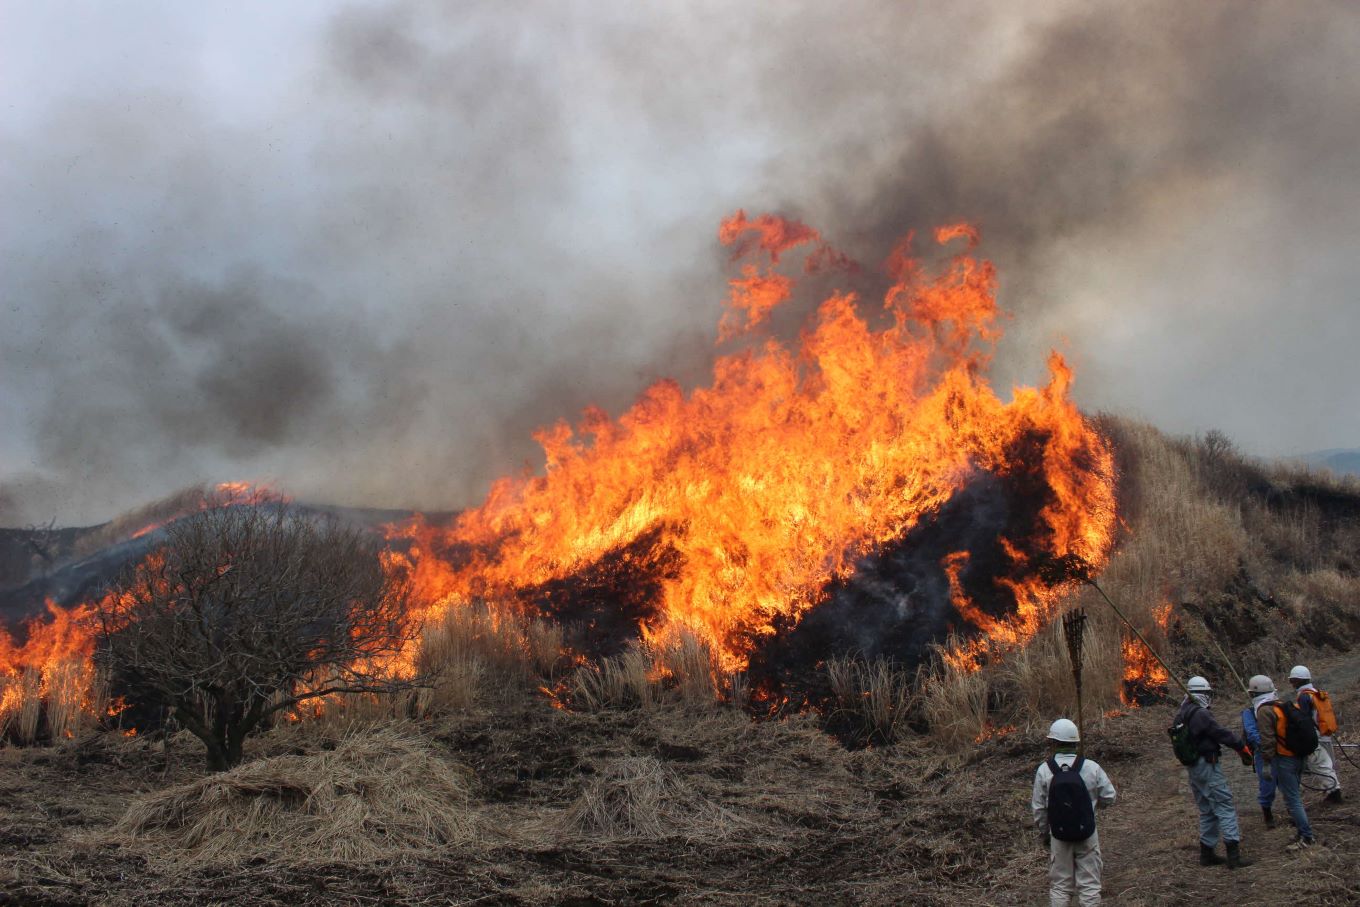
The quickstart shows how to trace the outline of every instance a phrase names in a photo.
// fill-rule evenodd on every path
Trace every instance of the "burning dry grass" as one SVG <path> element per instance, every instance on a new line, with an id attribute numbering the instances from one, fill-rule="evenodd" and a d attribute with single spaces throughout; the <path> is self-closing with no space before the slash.
<path id="1" fill-rule="evenodd" d="M 909 725 L 919 705 L 919 676 L 906 672 L 888 659 L 868 660 L 851 656 L 828 659 L 825 670 L 839 716 L 828 716 L 831 722 L 842 716 L 850 723 L 859 739 L 866 743 L 891 743 L 909 733 Z"/>
<path id="2" fill-rule="evenodd" d="M 567 663 L 562 627 L 541 619 L 527 617 L 515 610 L 483 602 L 450 605 L 440 621 L 425 630 L 415 664 L 419 671 L 435 678 L 433 686 L 417 695 L 416 710 L 421 714 L 469 709 L 479 702 L 524 689 L 552 683 Z"/>
<path id="3" fill-rule="evenodd" d="M 607 657 L 579 669 L 572 675 L 569 687 L 572 707 L 587 711 L 612 709 L 647 708 L 656 704 L 660 697 L 660 688 L 651 680 L 652 659 L 645 647 L 635 646 L 616 656 Z"/>
<path id="4" fill-rule="evenodd" d="M 926 678 L 921 691 L 924 715 L 934 739 L 946 749 L 960 749 L 969 746 L 986 734 L 991 724 L 991 711 L 989 707 L 990 684 L 988 674 L 983 671 L 971 671 L 943 662 L 935 672 Z"/>
<path id="5" fill-rule="evenodd" d="M 723 700 L 740 704 L 744 698 L 743 677 L 722 671 L 718 656 L 708 642 L 688 630 L 678 629 L 650 643 L 637 643 L 619 654 L 581 666 L 570 677 L 566 690 L 573 708 L 588 711 L 615 709 L 650 708 L 663 702 L 691 707 L 710 707 Z"/>
<path id="6" fill-rule="evenodd" d="M 1120 456 L 1121 512 L 1126 529 L 1099 581 L 1175 671 L 1226 672 L 1207 639 L 1222 633 L 1240 671 L 1272 670 L 1300 654 L 1300 645 L 1344 645 L 1360 636 L 1360 580 L 1352 563 L 1360 538 L 1354 516 L 1356 485 L 1288 467 L 1269 468 L 1244 460 L 1221 438 L 1173 439 L 1146 425 L 1106 417 L 1101 424 Z M 651 710 L 664 704 L 700 708 L 722 701 L 745 706 L 744 677 L 726 671 L 709 643 L 678 628 L 593 663 L 574 655 L 564 628 L 494 603 L 474 602 L 450 606 L 424 635 L 415 666 L 436 676 L 435 685 L 408 700 L 350 697 L 325 702 L 315 713 L 337 726 L 406 714 L 430 717 L 491 707 L 543 690 L 576 712 Z M 1025 646 L 988 650 L 978 671 L 941 658 L 933 669 L 906 675 L 887 663 L 830 658 L 825 667 L 834 720 L 856 728 L 847 738 L 877 745 L 904 738 L 910 728 L 928 727 L 937 745 L 964 748 L 997 727 L 1040 725 L 1074 708 L 1069 664 L 1057 631 L 1040 633 Z M 81 665 L 53 664 L 0 677 L 0 739 L 24 743 L 80 736 L 106 711 L 101 684 Z M 1085 606 L 1089 615 L 1084 674 L 1087 715 L 1125 705 L 1129 673 L 1150 674 L 1150 663 L 1102 601 L 1086 589 L 1060 606 Z"/>
<path id="7" fill-rule="evenodd" d="M 1232 651 L 1238 672 L 1274 671 L 1296 660 L 1300 652 L 1322 644 L 1344 646 L 1360 636 L 1360 583 L 1351 564 L 1360 536 L 1355 523 L 1357 485 L 1289 466 L 1266 467 L 1242 458 L 1221 435 L 1176 440 L 1145 424 L 1105 417 L 1101 427 L 1115 442 L 1121 474 L 1120 503 L 1126 530 L 1098 580 L 1161 657 L 1179 673 L 1201 672 L 1230 681 L 1231 675 L 1218 650 Z M 943 658 L 922 684 L 922 711 L 933 736 L 947 747 L 964 747 L 999 725 L 1037 726 L 1076 708 L 1069 661 L 1056 624 L 1020 648 L 990 652 L 980 670 L 963 669 Z M 1084 697 L 1088 716 L 1127 704 L 1127 681 L 1155 688 L 1159 669 L 1093 590 L 1080 590 L 1064 606 L 1084 606 L 1089 616 L 1083 662 Z"/>
<path id="8" fill-rule="evenodd" d="M 644 756 L 619 758 L 608 762 L 600 773 L 585 784 L 580 794 L 561 817 L 557 830 L 564 837 L 584 836 L 609 841 L 634 840 L 653 840 L 675 837 L 691 840 L 724 837 L 740 824 L 735 815 L 710 800 L 670 768 L 654 758 Z"/>
<path id="9" fill-rule="evenodd" d="M 398 724 L 343 737 L 332 750 L 303 755 L 272 756 L 152 794 L 132 804 L 110 833 L 109 840 L 176 862 L 236 863 L 262 857 L 286 863 L 310 863 L 370 861 L 467 841 L 479 832 L 469 801 L 468 771 L 438 756 L 413 730 Z"/>
<path id="10" fill-rule="evenodd" d="M 87 660 L 64 660 L 42 667 L 29 667 L 15 674 L 0 676 L 0 741 L 9 740 L 23 745 L 74 738 L 94 730 L 105 716 L 109 706 L 108 683 Z"/>

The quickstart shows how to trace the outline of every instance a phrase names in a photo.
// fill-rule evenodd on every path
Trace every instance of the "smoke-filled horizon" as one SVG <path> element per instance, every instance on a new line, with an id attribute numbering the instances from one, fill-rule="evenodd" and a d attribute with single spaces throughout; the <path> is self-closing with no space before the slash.
<path id="1" fill-rule="evenodd" d="M 706 379 L 727 269 L 716 224 L 736 207 L 800 217 L 862 262 L 878 262 L 901 233 L 965 219 L 981 226 L 981 253 L 999 264 L 1002 305 L 1013 313 L 993 371 L 998 389 L 1039 380 L 1047 349 L 1059 347 L 1075 366 L 1078 403 L 1146 419 L 1174 433 L 1220 429 L 1260 456 L 1360 445 L 1359 263 L 1360 217 L 1360 8 L 1348 3 L 1085 3 L 843 4 L 391 2 L 233 6 L 6 2 L 0 45 L 0 203 L 0 525 L 95 522 L 189 484 L 242 479 L 274 482 L 298 497 L 346 504 L 441 509 L 475 504 L 495 476 L 539 462 L 531 431 L 597 403 L 616 414 L 653 380 L 670 375 L 689 388 Z"/>

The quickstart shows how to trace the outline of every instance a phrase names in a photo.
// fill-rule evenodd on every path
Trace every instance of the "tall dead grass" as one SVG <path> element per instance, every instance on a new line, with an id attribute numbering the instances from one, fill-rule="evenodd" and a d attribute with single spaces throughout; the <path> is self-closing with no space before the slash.
<path id="1" fill-rule="evenodd" d="M 635 643 L 623 652 L 579 667 L 571 676 L 567 684 L 568 698 L 572 708 L 587 711 L 617 709 L 650 708 L 662 703 L 692 707 L 710 707 L 723 701 L 739 705 L 745 704 L 746 690 L 743 676 L 724 671 L 713 646 L 686 628 L 672 628 L 655 640 Z"/>
<path id="2" fill-rule="evenodd" d="M 515 609 L 485 602 L 451 605 L 440 621 L 424 631 L 416 661 L 417 670 L 434 678 L 431 687 L 417 694 L 415 709 L 420 714 L 471 709 L 476 704 L 523 693 L 525 689 L 554 684 L 568 665 L 563 628 L 542 619 L 528 617 Z"/>
<path id="3" fill-rule="evenodd" d="M 891 743 L 907 734 L 918 704 L 919 688 L 918 675 L 907 672 L 890 660 L 880 658 L 869 660 L 852 655 L 829 659 L 824 667 L 837 711 L 845 717 L 856 735 L 865 743 Z"/>
<path id="4" fill-rule="evenodd" d="M 0 741 L 11 741 L 24 746 L 82 736 L 97 729 L 105 719 L 109 702 L 108 680 L 88 661 L 72 659 L 56 662 L 43 668 L 29 667 L 13 675 L 0 675 Z"/>

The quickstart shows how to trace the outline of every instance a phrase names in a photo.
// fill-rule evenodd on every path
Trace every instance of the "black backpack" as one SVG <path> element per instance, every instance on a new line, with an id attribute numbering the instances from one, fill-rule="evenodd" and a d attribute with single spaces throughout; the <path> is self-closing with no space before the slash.
<path id="1" fill-rule="evenodd" d="M 1307 715 L 1293 703 L 1277 700 L 1271 703 L 1276 706 L 1284 716 L 1285 724 L 1284 746 L 1297 758 L 1306 758 L 1318 748 L 1319 740 L 1316 726 L 1311 717 Z"/>
<path id="2" fill-rule="evenodd" d="M 1060 766 L 1053 757 L 1047 763 L 1053 775 L 1049 786 L 1048 819 L 1051 836 L 1064 842 L 1078 842 L 1086 840 L 1092 836 L 1096 829 L 1095 811 L 1085 783 L 1080 774 L 1085 759 L 1079 756 L 1071 766 Z"/>
<path id="3" fill-rule="evenodd" d="M 1174 754 L 1180 763 L 1188 767 L 1194 767 L 1201 757 L 1198 745 L 1190 733 L 1189 728 L 1189 721 L 1198 709 L 1197 705 L 1189 711 L 1184 721 L 1175 724 L 1168 728 L 1167 732 L 1171 740 Z"/>

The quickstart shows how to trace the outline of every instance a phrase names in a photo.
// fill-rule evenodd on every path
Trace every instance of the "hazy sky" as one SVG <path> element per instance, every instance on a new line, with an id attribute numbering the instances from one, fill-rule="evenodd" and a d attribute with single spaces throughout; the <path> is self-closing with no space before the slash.
<path id="1" fill-rule="evenodd" d="M 1002 304 L 1015 313 L 997 363 L 998 385 L 1035 380 L 1050 346 L 1073 360 L 1081 405 L 1140 416 L 1176 433 L 1223 429 L 1248 451 L 1269 456 L 1360 443 L 1360 3 L 1214 2 L 923 3 L 544 0 L 540 2 L 0 3 L 0 524 L 96 521 L 195 481 L 271 480 L 300 497 L 358 504 L 444 508 L 475 502 L 493 476 L 534 461 L 530 430 L 596 401 L 617 413 L 652 379 L 671 374 L 690 386 L 705 377 L 724 288 L 716 223 L 737 207 L 798 215 L 862 260 L 876 262 L 904 230 L 970 218 L 1001 269 Z"/>

